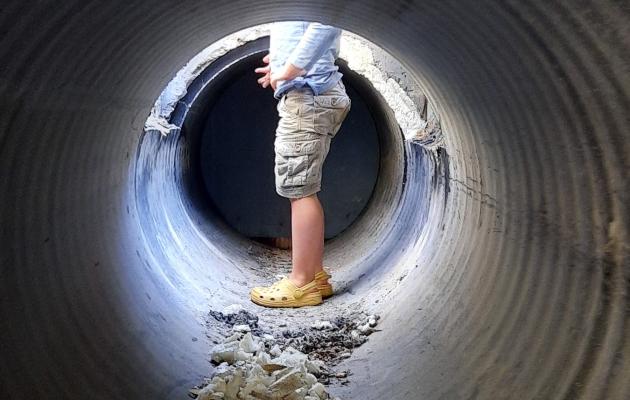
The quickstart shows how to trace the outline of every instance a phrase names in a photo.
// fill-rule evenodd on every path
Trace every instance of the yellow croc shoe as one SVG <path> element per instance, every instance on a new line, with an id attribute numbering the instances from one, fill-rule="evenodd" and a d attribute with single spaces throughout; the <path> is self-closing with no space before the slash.
<path id="1" fill-rule="evenodd" d="M 321 293 L 323 299 L 333 296 L 333 289 L 332 285 L 327 281 L 332 277 L 324 269 L 315 275 L 315 280 Z"/>
<path id="2" fill-rule="evenodd" d="M 301 287 L 296 286 L 286 277 L 281 280 L 268 287 L 256 287 L 251 290 L 250 297 L 253 302 L 259 305 L 267 307 L 286 308 L 294 308 L 298 307 L 319 305 L 323 302 L 321 293 L 319 289 L 317 281 L 315 280 Z"/>

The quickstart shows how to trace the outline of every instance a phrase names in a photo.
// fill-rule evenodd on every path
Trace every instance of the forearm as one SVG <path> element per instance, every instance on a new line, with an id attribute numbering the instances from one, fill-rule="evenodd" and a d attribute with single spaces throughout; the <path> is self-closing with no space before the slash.
<path id="1" fill-rule="evenodd" d="M 278 75 L 278 79 L 283 80 L 291 80 L 299 76 L 304 75 L 306 71 L 303 69 L 297 67 L 288 61 Z"/>
<path id="2" fill-rule="evenodd" d="M 284 69 L 289 69 L 289 65 L 297 69 L 307 71 L 313 66 L 316 61 L 320 59 L 325 52 L 331 47 L 335 39 L 339 29 L 331 26 L 323 25 L 319 23 L 311 23 L 302 37 L 299 43 L 289 56 Z"/>

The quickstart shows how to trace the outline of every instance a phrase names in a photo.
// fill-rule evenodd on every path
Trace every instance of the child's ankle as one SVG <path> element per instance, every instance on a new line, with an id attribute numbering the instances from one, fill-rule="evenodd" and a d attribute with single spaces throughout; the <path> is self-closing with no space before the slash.
<path id="1" fill-rule="evenodd" d="M 289 278 L 292 283 L 298 287 L 302 287 L 306 285 L 314 280 L 314 277 L 310 277 L 305 275 L 301 275 L 293 274 L 293 273 L 289 275 Z"/>

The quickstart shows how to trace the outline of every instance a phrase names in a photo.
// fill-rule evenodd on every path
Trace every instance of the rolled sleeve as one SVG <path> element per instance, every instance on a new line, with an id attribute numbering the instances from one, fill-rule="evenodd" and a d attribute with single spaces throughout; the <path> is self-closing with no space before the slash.
<path id="1" fill-rule="evenodd" d="M 341 31 L 341 29 L 318 23 L 310 23 L 305 33 L 297 46 L 288 57 L 287 61 L 296 67 L 308 71 L 333 44 Z"/>

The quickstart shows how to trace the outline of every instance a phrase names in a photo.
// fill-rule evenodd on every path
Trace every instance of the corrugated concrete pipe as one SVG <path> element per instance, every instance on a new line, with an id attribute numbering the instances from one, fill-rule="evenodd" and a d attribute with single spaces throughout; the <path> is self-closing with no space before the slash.
<path id="1" fill-rule="evenodd" d="M 335 301 L 359 302 L 382 315 L 381 330 L 346 363 L 354 372 L 346 399 L 627 399 L 630 395 L 629 221 L 630 9 L 626 2 L 474 1 L 323 1 L 303 3 L 272 1 L 65 1 L 9 1 L 0 6 L 0 213 L 1 217 L 0 398 L 88 398 L 92 399 L 179 398 L 209 370 L 203 316 L 208 309 L 239 301 L 260 274 L 246 249 L 256 244 L 209 220 L 199 222 L 191 211 L 177 171 L 186 170 L 176 146 L 159 157 L 143 159 L 139 150 L 144 122 L 155 99 L 175 72 L 198 51 L 227 34 L 249 26 L 281 19 L 314 19 L 340 26 L 380 45 L 409 69 L 439 114 L 446 141 L 438 153 L 392 137 L 375 191 L 364 214 L 345 232 L 328 243 L 327 260 L 346 289 Z M 155 197 L 147 203 L 149 188 Z"/>

